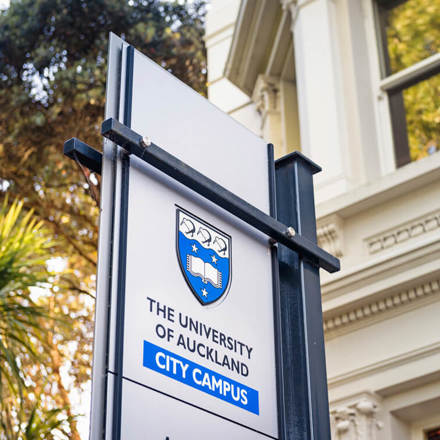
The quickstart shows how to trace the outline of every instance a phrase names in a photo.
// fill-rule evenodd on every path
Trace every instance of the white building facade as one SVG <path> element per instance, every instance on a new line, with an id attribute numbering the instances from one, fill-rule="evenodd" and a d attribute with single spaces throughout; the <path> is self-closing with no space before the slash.
<path id="1" fill-rule="evenodd" d="M 324 168 L 315 177 L 315 187 L 319 245 L 341 259 L 341 272 L 334 274 L 321 273 L 328 384 L 333 440 L 397 439 L 402 440 L 436 440 L 440 438 L 440 74 L 440 32 L 434 24 L 440 22 L 440 0 L 212 0 L 207 19 L 206 42 L 208 54 L 208 96 L 213 103 L 274 145 L 277 158 L 298 149 Z"/>

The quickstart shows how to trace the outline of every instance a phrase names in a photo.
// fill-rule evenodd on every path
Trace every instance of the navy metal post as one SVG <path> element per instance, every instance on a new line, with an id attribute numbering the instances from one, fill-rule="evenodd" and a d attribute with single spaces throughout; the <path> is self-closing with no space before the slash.
<path id="1" fill-rule="evenodd" d="M 280 287 L 280 309 L 281 315 L 280 324 L 282 347 L 281 359 L 284 402 L 283 408 L 284 430 L 282 437 L 287 440 L 331 440 L 330 429 L 322 313 L 319 267 L 302 256 L 283 245 L 278 244 L 278 256 Z M 296 152 L 279 159 L 275 164 L 276 194 L 276 212 L 278 221 L 293 226 L 298 233 L 314 243 L 317 243 L 313 182 L 313 175 L 322 169 L 300 153 Z"/>

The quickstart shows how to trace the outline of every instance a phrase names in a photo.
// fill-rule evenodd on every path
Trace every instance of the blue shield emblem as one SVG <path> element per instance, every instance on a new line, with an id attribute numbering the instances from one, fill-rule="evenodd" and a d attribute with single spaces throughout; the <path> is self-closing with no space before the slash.
<path id="1" fill-rule="evenodd" d="M 186 281 L 193 294 L 202 305 L 209 305 L 219 300 L 225 296 L 229 288 L 231 279 L 231 237 L 208 223 L 181 208 L 176 208 L 176 241 L 177 255 L 180 267 Z"/>

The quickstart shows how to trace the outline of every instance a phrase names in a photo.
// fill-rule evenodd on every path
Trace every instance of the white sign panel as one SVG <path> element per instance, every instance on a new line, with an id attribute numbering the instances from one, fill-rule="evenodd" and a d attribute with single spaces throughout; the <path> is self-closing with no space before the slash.
<path id="1" fill-rule="evenodd" d="M 113 275 L 118 277 L 119 288 L 113 288 L 112 310 L 123 297 L 122 309 L 110 314 L 109 369 L 106 439 L 146 439 L 146 433 L 157 439 L 225 439 L 278 438 L 278 427 L 271 253 L 267 238 L 222 209 L 135 157 L 130 157 L 129 166 L 122 170 L 119 158 L 116 173 L 128 175 L 126 179 L 116 177 L 115 228 L 126 226 L 126 239 L 114 259 Z M 150 138 L 154 143 L 265 212 L 269 210 L 268 167 L 267 147 L 264 142 L 143 55 L 135 51 L 128 58 L 126 77 L 130 86 L 123 90 L 125 106 L 122 120 L 135 131 Z M 122 366 L 122 384 L 119 399 L 115 397 L 113 386 L 119 379 L 117 365 Z M 120 429 L 112 429 L 112 419 L 119 410 Z"/>

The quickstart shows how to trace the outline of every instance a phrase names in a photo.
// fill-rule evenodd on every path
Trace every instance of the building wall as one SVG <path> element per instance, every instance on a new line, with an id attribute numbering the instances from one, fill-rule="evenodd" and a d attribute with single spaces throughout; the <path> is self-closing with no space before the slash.
<path id="1" fill-rule="evenodd" d="M 207 20 L 206 41 L 208 51 L 209 99 L 244 125 L 274 144 L 278 157 L 298 148 L 324 168 L 315 181 L 319 245 L 341 258 L 341 272 L 332 275 L 322 272 L 321 278 L 331 419 L 334 439 L 380 439 L 421 440 L 425 438 L 425 431 L 440 425 L 440 224 L 440 152 L 402 167 L 396 168 L 386 83 L 381 79 L 373 0 L 212 0 Z"/>
<path id="2" fill-rule="evenodd" d="M 205 43 L 207 48 L 209 68 L 208 69 L 208 98 L 218 107 L 232 116 L 255 133 L 260 133 L 260 122 L 255 103 L 244 93 L 227 79 L 224 74 L 224 68 L 229 52 L 232 40 L 236 18 L 238 13 L 240 2 L 236 0 L 215 0 L 210 3 L 210 9 L 207 18 Z"/>

